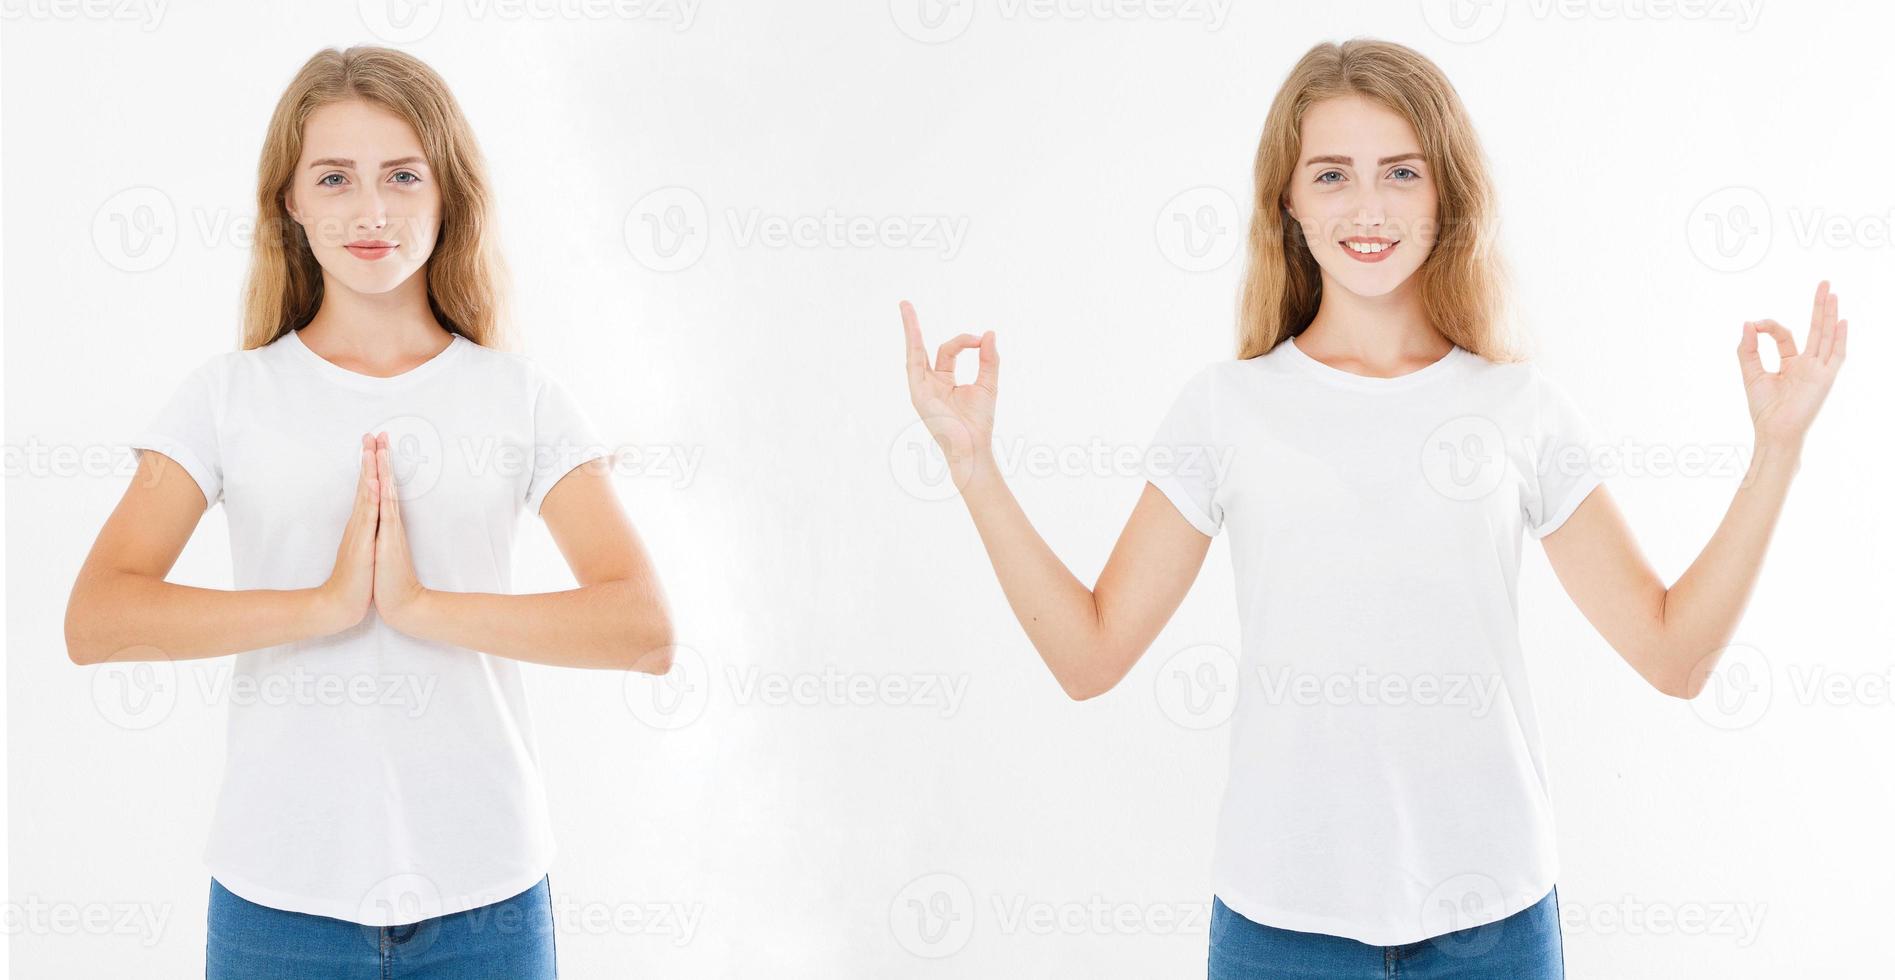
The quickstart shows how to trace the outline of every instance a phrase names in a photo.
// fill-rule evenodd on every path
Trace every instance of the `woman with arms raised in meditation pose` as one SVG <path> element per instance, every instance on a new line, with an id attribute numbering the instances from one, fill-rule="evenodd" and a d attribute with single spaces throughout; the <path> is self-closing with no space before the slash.
<path id="1" fill-rule="evenodd" d="M 1361 40 L 1315 47 L 1295 67 L 1269 111 L 1256 160 L 1254 210 L 1238 357 L 1204 367 L 1184 387 L 1152 439 L 1147 484 L 1094 588 L 1084 587 L 1039 537 L 1002 479 L 990 447 L 1000 367 L 994 333 L 948 339 L 930 367 L 914 309 L 902 303 L 911 401 L 938 441 L 1012 609 L 1061 687 L 1076 700 L 1100 695 L 1124 677 L 1178 607 L 1217 533 L 1228 525 L 1242 636 L 1227 788 L 1216 841 L 1209 965 L 1211 978 L 1550 978 L 1563 976 L 1552 812 L 1513 600 L 1523 533 L 1539 539 L 1563 587 L 1602 636 L 1657 691 L 1695 698 L 1741 617 L 1811 424 L 1843 361 L 1847 332 L 1827 283 L 1818 286 L 1804 349 L 1774 320 L 1745 324 L 1735 348 L 1757 440 L 1749 472 L 1704 552 L 1669 589 L 1647 562 L 1601 481 L 1591 429 L 1565 392 L 1509 348 L 1494 241 L 1494 202 L 1482 154 L 1458 95 L 1433 63 L 1401 45 Z M 979 348 L 977 380 L 955 385 L 955 356 Z M 1782 364 L 1766 372 L 1757 354 L 1759 332 L 1775 338 Z"/>

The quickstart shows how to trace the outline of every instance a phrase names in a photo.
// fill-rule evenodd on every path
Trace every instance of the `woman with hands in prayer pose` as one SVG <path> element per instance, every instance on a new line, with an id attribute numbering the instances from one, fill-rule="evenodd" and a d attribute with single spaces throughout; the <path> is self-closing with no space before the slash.
<path id="1" fill-rule="evenodd" d="M 131 444 L 140 451 L 137 474 L 88 555 L 69 600 L 66 640 L 74 662 L 179 661 L 234 655 L 225 767 L 205 860 L 212 874 L 206 950 L 207 978 L 553 978 L 556 967 L 548 874 L 555 847 L 519 663 L 664 674 L 670 664 L 671 624 L 656 574 L 611 485 L 607 453 L 583 408 L 537 360 L 503 348 L 489 183 L 475 139 L 444 81 L 420 60 L 383 47 L 320 51 L 304 65 L 278 103 L 264 142 L 258 185 L 259 227 L 246 301 L 242 348 L 204 360 Z M 563 592 L 511 594 L 511 552 L 521 511 L 540 514 L 579 585 Z M 202 515 L 221 500 L 228 518 L 234 590 L 195 588 L 164 581 Z"/>

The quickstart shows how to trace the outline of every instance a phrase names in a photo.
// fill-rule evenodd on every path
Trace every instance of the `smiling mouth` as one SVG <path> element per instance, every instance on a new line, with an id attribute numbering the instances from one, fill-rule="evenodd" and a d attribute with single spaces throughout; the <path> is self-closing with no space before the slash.
<path id="1" fill-rule="evenodd" d="M 1371 238 L 1346 239 L 1339 243 L 1348 255 L 1359 261 L 1370 262 L 1378 262 L 1386 258 L 1401 243 L 1392 240 Z"/>

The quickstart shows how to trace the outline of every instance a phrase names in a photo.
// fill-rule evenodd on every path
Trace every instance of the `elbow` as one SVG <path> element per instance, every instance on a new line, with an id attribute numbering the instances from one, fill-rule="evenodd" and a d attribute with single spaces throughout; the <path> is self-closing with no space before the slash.
<path id="1" fill-rule="evenodd" d="M 1685 689 L 1674 681 L 1663 678 L 1647 678 L 1649 685 L 1655 690 L 1668 697 L 1684 700 L 1689 700 L 1696 695 L 1686 693 Z"/>
<path id="2" fill-rule="evenodd" d="M 1629 642 L 1622 640 L 1610 643 L 1612 650 L 1651 688 L 1668 697 L 1689 700 L 1696 697 L 1703 687 L 1702 671 L 1693 672 L 1689 665 L 1680 666 L 1680 655 L 1676 647 L 1666 641 L 1657 630 Z"/>
<path id="3" fill-rule="evenodd" d="M 1728 638 L 1712 646 L 1712 651 L 1708 656 L 1691 652 L 1704 649 L 1703 645 L 1661 647 L 1649 662 L 1659 665 L 1647 673 L 1647 680 L 1654 688 L 1670 697 L 1688 701 L 1696 699 L 1709 685 L 1728 642 Z"/>
<path id="4" fill-rule="evenodd" d="M 1660 666 L 1642 673 L 1652 688 L 1669 697 L 1687 701 L 1695 699 L 1703 691 L 1710 672 L 1701 669 L 1686 671 Z M 1661 664 L 1668 662 L 1668 657 L 1656 661 Z"/>
<path id="5" fill-rule="evenodd" d="M 88 666 L 100 663 L 102 658 L 97 654 L 97 644 L 93 641 L 89 627 L 93 619 L 85 606 L 76 595 L 69 600 L 64 621 L 64 637 L 66 650 L 71 663 L 80 666 Z"/>
<path id="6" fill-rule="evenodd" d="M 89 569 L 82 569 L 70 592 L 63 622 L 63 633 L 68 659 L 77 666 L 92 666 L 118 659 L 127 648 L 125 638 L 114 635 L 110 612 L 125 609 L 129 573 Z"/>
<path id="7" fill-rule="evenodd" d="M 1706 686 L 1708 674 L 1699 672 L 1685 677 L 1661 678 L 1652 680 L 1653 686 L 1662 693 L 1674 698 L 1687 701 L 1696 699 Z"/>
<path id="8" fill-rule="evenodd" d="M 93 628 L 94 622 L 90 617 L 82 618 L 69 615 L 65 629 L 65 644 L 69 661 L 76 666 L 94 666 L 119 659 L 120 654 L 128 652 L 127 648 L 115 646 L 108 640 L 98 636 Z"/>
<path id="9" fill-rule="evenodd" d="M 1076 702 L 1091 700 L 1108 692 L 1114 688 L 1120 678 L 1069 669 L 1063 674 L 1056 674 L 1056 679 L 1069 699 Z"/>
<path id="10" fill-rule="evenodd" d="M 90 666 L 99 662 L 98 658 L 91 652 L 91 647 L 69 629 L 66 635 L 66 648 L 69 660 L 73 664 L 79 666 Z"/>
<path id="11" fill-rule="evenodd" d="M 639 618 L 634 630 L 635 638 L 627 647 L 635 652 L 626 666 L 627 670 L 655 675 L 663 675 L 669 672 L 673 664 L 675 645 L 674 634 L 668 616 L 660 609 L 655 616 Z"/>
<path id="12" fill-rule="evenodd" d="M 1111 640 L 1113 634 L 1105 622 L 1102 603 L 1096 593 L 1092 593 L 1093 631 L 1089 638 L 1059 657 L 1042 648 L 1041 656 L 1070 700 L 1077 702 L 1093 699 L 1112 690 L 1128 671 L 1137 656 L 1120 656 Z"/>
<path id="13" fill-rule="evenodd" d="M 1061 679 L 1060 684 L 1069 699 L 1075 702 L 1090 700 L 1109 690 L 1111 685 L 1092 684 L 1074 680 Z"/>
<path id="14" fill-rule="evenodd" d="M 673 663 L 673 647 L 667 644 L 662 646 L 647 648 L 633 658 L 625 668 L 630 671 L 662 676 L 669 672 Z"/>

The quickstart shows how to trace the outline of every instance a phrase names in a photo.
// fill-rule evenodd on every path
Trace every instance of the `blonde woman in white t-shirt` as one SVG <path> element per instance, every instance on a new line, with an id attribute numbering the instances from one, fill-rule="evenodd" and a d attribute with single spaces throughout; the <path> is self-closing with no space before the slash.
<path id="1" fill-rule="evenodd" d="M 597 431 L 569 392 L 531 357 L 504 349 L 490 187 L 474 137 L 443 80 L 420 60 L 389 48 L 359 47 L 312 56 L 283 93 L 267 130 L 259 168 L 258 227 L 239 350 L 214 355 L 192 372 L 131 445 L 142 450 L 136 475 L 83 565 L 68 606 L 66 638 L 74 662 L 189 661 L 233 655 L 226 762 L 205 860 L 212 872 L 206 951 L 207 978 L 537 978 L 557 975 L 548 868 L 555 850 L 519 662 L 660 674 L 670 666 L 671 626 L 654 570 L 613 490 Z M 564 592 L 512 594 L 509 559 L 520 511 L 540 514 L 580 586 Z M 164 581 L 204 512 L 221 501 L 229 519 L 235 590 L 195 588 Z"/>
<path id="2" fill-rule="evenodd" d="M 1562 586 L 1604 639 L 1658 692 L 1694 699 L 1739 623 L 1810 426 L 1844 359 L 1847 331 L 1827 282 L 1817 288 L 1803 348 L 1774 320 L 1745 323 L 1734 347 L 1756 437 L 1749 472 L 1701 556 L 1668 588 L 1646 559 L 1602 483 L 1598 440 L 1571 398 L 1515 351 L 1505 333 L 1493 194 L 1476 136 L 1455 91 L 1433 63 L 1402 45 L 1357 40 L 1316 46 L 1294 67 L 1269 111 L 1256 159 L 1254 208 L 1237 359 L 1210 364 L 1186 383 L 1150 443 L 1147 484 L 1094 588 L 1086 588 L 1045 544 L 1007 488 L 990 450 L 1000 368 L 994 332 L 947 339 L 930 366 L 914 309 L 901 303 L 911 401 L 936 437 L 1013 611 L 1063 690 L 1078 701 L 1110 691 L 1149 647 L 1196 577 L 1213 538 L 1228 522 L 1241 619 L 1228 787 L 1218 825 L 1208 971 L 1213 980 L 1449 976 L 1533 980 L 1563 976 L 1551 807 L 1512 599 L 1522 536 L 1539 538 Z M 970 346 L 979 350 L 978 378 L 957 386 L 954 359 Z M 1766 372 L 1757 353 L 1760 333 L 1775 339 L 1782 364 Z"/>

